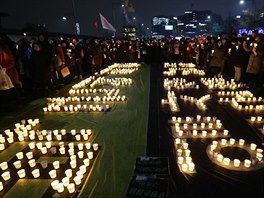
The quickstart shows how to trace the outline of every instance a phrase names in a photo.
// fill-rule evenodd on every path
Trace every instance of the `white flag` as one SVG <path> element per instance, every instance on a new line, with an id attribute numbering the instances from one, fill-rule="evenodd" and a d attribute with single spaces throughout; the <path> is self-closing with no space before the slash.
<path id="1" fill-rule="evenodd" d="M 102 13 L 99 13 L 101 21 L 102 27 L 104 29 L 106 29 L 110 31 L 116 32 L 116 30 L 107 20 L 103 15 L 100 14 Z"/>

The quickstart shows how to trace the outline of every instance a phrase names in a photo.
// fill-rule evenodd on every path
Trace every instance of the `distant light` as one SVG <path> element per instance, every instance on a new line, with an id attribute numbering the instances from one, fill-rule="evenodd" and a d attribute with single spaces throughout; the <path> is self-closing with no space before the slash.
<path id="1" fill-rule="evenodd" d="M 211 19 L 211 16 L 207 16 L 207 19 Z"/>
<path id="2" fill-rule="evenodd" d="M 133 20 L 136 20 L 136 17 L 133 17 Z"/>
<path id="3" fill-rule="evenodd" d="M 237 15 L 236 18 L 239 19 L 242 17 L 239 15 Z"/>
<path id="4" fill-rule="evenodd" d="M 144 26 L 143 22 L 141 25 L 142 26 Z"/>
<path id="5" fill-rule="evenodd" d="M 62 19 L 63 20 L 67 20 L 67 17 L 63 16 Z"/>
<path id="6" fill-rule="evenodd" d="M 240 4 L 244 4 L 244 0 L 240 0 Z"/>
<path id="7" fill-rule="evenodd" d="M 22 34 L 25 36 L 28 34 L 24 33 Z"/>
<path id="8" fill-rule="evenodd" d="M 147 27 L 147 30 L 149 30 L 149 27 Z"/>
<path id="9" fill-rule="evenodd" d="M 124 5 L 124 4 L 122 4 L 121 6 L 123 9 Z"/>

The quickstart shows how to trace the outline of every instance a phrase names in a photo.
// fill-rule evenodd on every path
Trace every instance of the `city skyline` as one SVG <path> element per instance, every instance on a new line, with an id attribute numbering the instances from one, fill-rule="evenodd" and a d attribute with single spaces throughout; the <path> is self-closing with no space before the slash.
<path id="1" fill-rule="evenodd" d="M 111 1 L 105 0 L 89 2 L 82 0 L 69 0 L 65 1 L 59 0 L 54 1 L 48 0 L 44 1 L 28 0 L 27 1 L 9 0 L 2 3 L 0 12 L 5 12 L 11 15 L 2 19 L 2 26 L 5 28 L 20 29 L 24 28 L 26 23 L 45 25 L 50 32 L 75 33 L 74 20 L 80 23 L 81 34 L 95 36 L 100 34 L 100 30 L 95 29 L 94 23 L 96 16 L 99 12 L 115 27 L 120 34 L 122 26 L 129 24 L 122 7 L 123 2 L 122 0 Z M 184 11 L 191 10 L 210 10 L 214 13 L 219 14 L 225 19 L 229 16 L 235 16 L 241 14 L 243 9 L 248 8 L 252 8 L 252 0 L 245 1 L 244 5 L 240 5 L 238 0 L 217 0 L 213 1 L 207 0 L 200 0 L 199 3 L 192 0 L 166 0 L 154 3 L 150 0 L 129 0 L 132 4 L 135 10 L 135 13 L 128 13 L 131 17 L 130 25 L 143 25 L 146 27 L 151 27 L 152 17 L 159 15 L 179 16 L 184 15 Z M 260 0 L 255 0 L 258 9 L 264 6 L 264 1 Z M 73 9 L 73 1 L 75 4 L 75 9 Z M 66 20 L 61 19 L 65 16 Z M 135 20 L 131 18 L 135 16 Z"/>

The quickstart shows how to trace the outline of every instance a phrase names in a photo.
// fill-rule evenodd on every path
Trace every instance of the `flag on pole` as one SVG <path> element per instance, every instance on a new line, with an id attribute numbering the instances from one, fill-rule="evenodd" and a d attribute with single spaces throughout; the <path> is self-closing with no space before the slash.
<path id="1" fill-rule="evenodd" d="M 106 29 L 110 31 L 116 32 L 116 30 L 108 21 L 100 12 L 99 14 L 102 26 L 103 29 Z"/>

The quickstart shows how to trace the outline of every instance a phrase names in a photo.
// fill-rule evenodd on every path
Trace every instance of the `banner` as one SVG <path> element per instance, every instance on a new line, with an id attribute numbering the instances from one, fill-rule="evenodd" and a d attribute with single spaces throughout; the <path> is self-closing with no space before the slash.
<path id="1" fill-rule="evenodd" d="M 116 30 L 107 20 L 103 15 L 100 14 L 102 13 L 99 13 L 102 25 L 102 28 L 105 29 L 109 30 L 110 31 L 116 32 Z"/>

